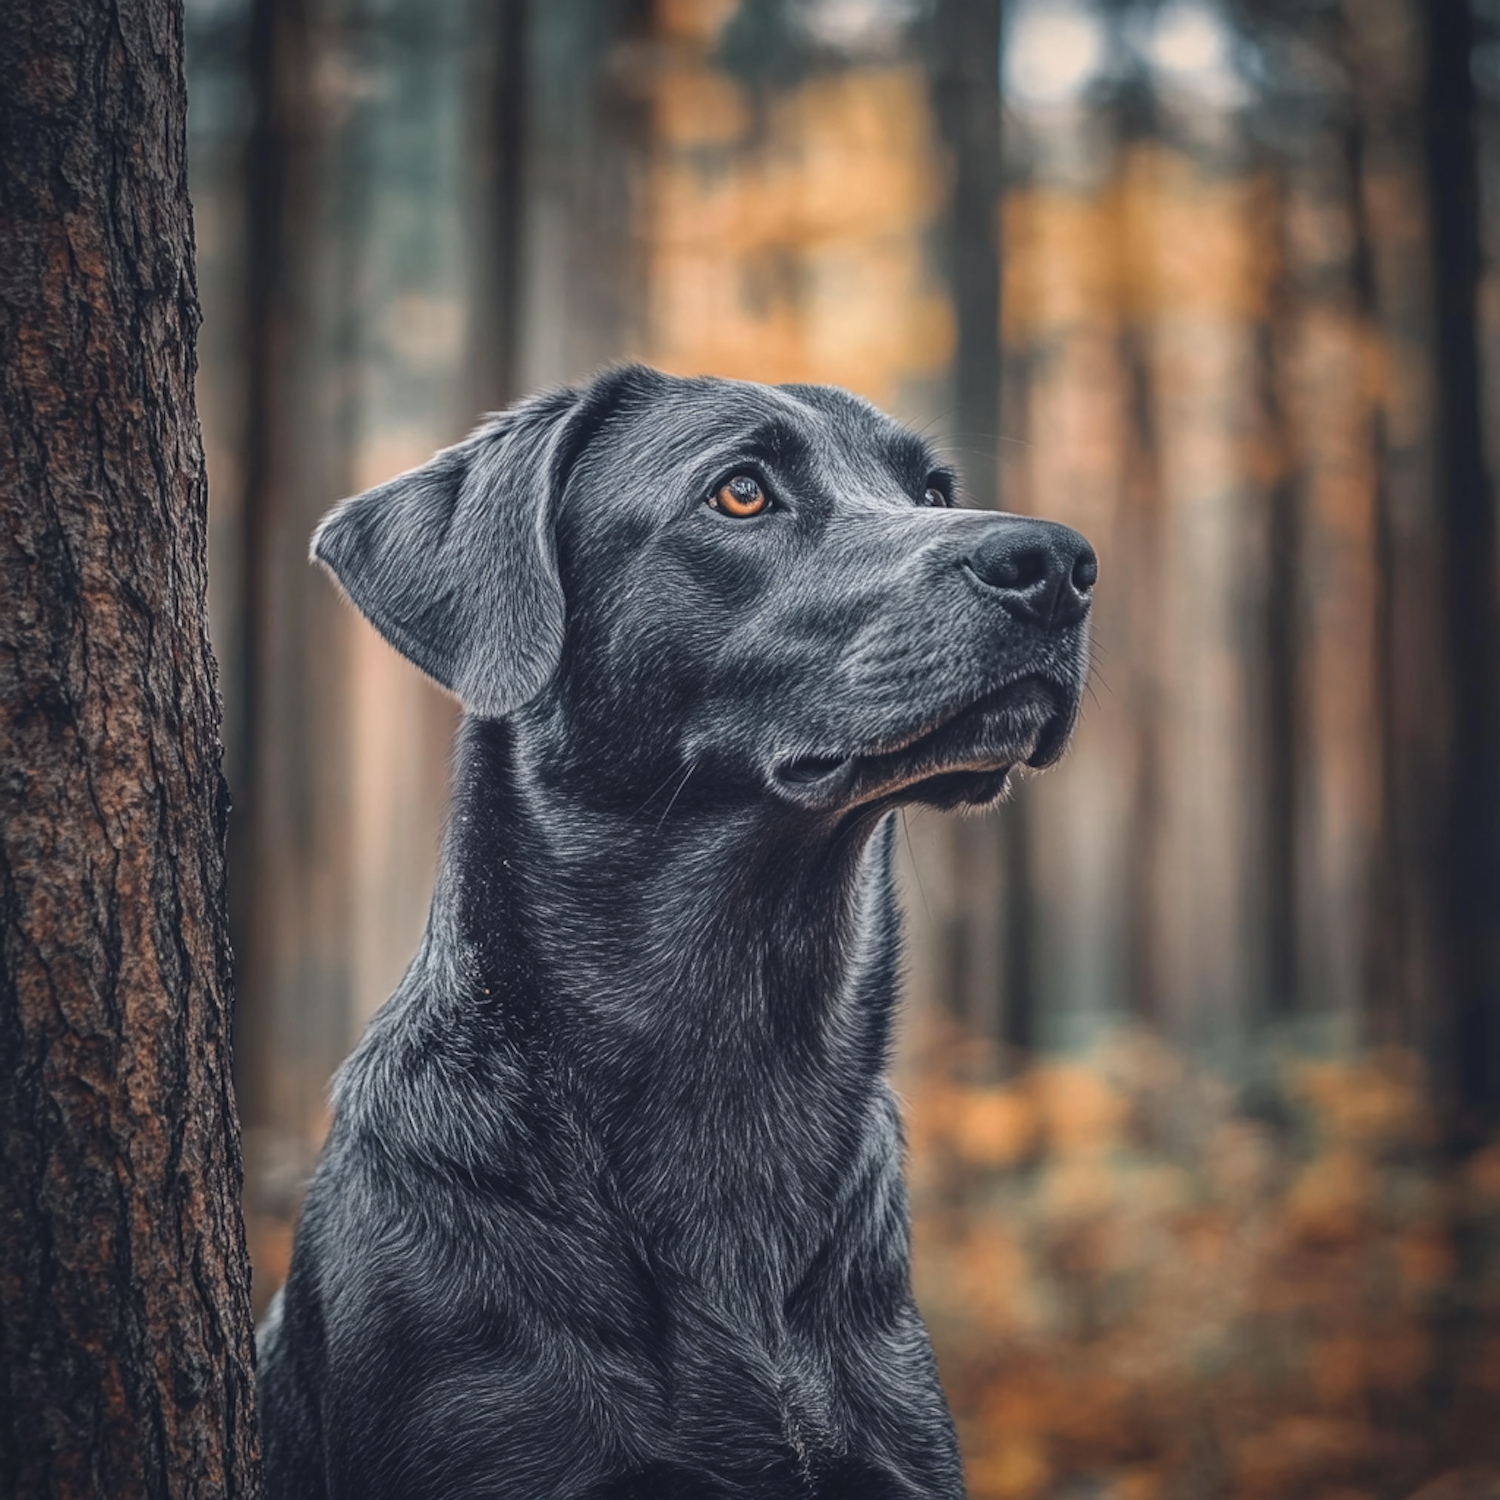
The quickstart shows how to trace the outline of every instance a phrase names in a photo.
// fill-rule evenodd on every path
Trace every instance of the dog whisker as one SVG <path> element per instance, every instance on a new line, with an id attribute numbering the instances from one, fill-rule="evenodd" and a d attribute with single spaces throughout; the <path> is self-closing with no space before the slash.
<path id="1" fill-rule="evenodd" d="M 903 837 L 908 852 L 909 864 L 929 925 L 932 920 L 932 912 L 926 897 L 919 866 L 911 841 L 908 823 L 908 808 L 902 807 L 899 812 Z"/>
<path id="2" fill-rule="evenodd" d="M 675 767 L 655 788 L 632 814 L 632 819 L 639 818 L 663 791 L 672 784 L 678 773 Z"/>
<path id="3" fill-rule="evenodd" d="M 662 826 L 696 767 L 696 758 L 690 759 L 667 804 L 657 821 L 653 832 L 659 832 Z"/>

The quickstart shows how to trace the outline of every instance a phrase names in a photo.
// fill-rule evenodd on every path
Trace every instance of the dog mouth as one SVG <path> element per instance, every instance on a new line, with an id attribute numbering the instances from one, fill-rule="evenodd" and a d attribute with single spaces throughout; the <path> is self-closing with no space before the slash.
<path id="1" fill-rule="evenodd" d="M 934 724 L 854 752 L 799 756 L 781 765 L 776 776 L 787 793 L 802 804 L 846 808 L 875 802 L 912 801 L 943 808 L 988 806 L 1004 795 L 1012 769 L 1022 764 L 1039 769 L 1059 759 L 1071 732 L 1074 712 L 1067 695 L 1055 684 L 1041 677 L 1025 677 L 940 715 Z"/>

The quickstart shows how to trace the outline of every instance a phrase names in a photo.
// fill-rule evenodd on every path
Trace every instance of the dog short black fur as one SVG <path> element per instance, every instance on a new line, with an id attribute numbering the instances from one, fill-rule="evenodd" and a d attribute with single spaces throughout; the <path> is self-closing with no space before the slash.
<path id="1" fill-rule="evenodd" d="M 301 1216 L 289 1278 L 260 1331 L 259 1392 L 271 1500 L 728 1500 L 732 1497 L 950 1497 L 964 1491 L 953 1427 L 911 1288 L 899 1112 L 885 1078 L 899 968 L 892 809 L 903 802 L 977 808 L 1001 797 L 1011 767 L 1056 759 L 1078 711 L 1094 560 L 1082 538 L 1060 526 L 954 507 L 954 478 L 920 438 L 838 389 L 674 378 L 635 365 L 521 404 L 416 470 L 336 508 L 318 531 L 313 552 L 387 639 L 464 703 L 448 825 L 428 928 L 411 967 L 336 1079 L 332 1127 Z"/>

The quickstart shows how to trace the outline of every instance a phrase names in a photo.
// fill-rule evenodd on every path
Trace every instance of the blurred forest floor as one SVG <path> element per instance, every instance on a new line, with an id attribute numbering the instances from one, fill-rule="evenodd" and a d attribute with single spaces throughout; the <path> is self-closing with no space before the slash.
<path id="1" fill-rule="evenodd" d="M 977 1500 L 1214 1500 L 1395 1500 L 1419 1490 L 1424 1500 L 1483 1500 L 1500 1488 L 1500 1141 L 1455 1164 L 1438 1152 L 1418 1060 L 1402 1049 L 1325 1062 L 1270 1054 L 1234 1082 L 1140 1030 L 1119 1030 L 1080 1058 L 1039 1063 L 1001 1085 L 967 1082 L 989 1068 L 985 1049 L 937 1021 L 916 1045 L 906 1088 L 919 1300 L 933 1333 Z"/>

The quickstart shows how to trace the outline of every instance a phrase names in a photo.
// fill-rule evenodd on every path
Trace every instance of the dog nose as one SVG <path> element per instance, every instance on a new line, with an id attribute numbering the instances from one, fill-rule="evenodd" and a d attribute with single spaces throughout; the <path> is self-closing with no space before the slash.
<path id="1" fill-rule="evenodd" d="M 968 566 L 980 582 L 997 593 L 1000 603 L 1013 617 L 1047 627 L 1075 625 L 1086 615 L 1097 576 L 1097 558 L 1084 537 L 1061 524 L 1020 518 L 1009 518 L 993 527 L 967 558 Z"/>

